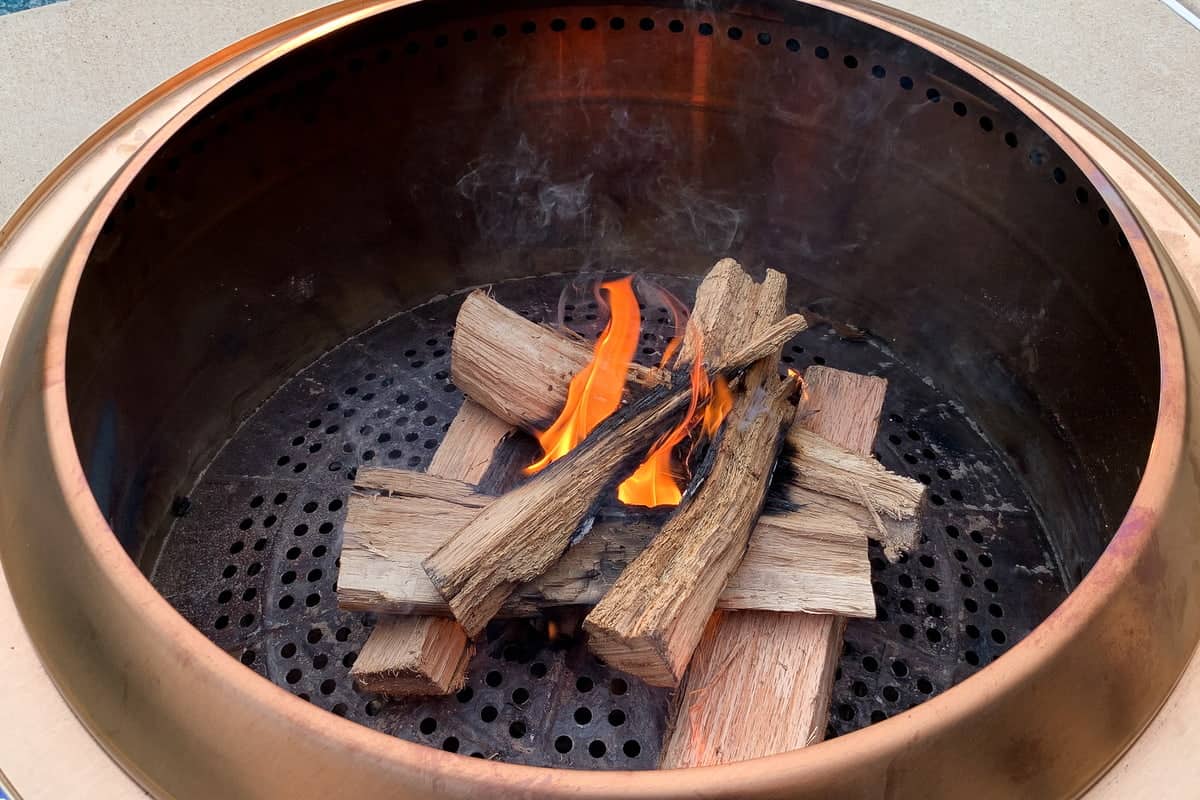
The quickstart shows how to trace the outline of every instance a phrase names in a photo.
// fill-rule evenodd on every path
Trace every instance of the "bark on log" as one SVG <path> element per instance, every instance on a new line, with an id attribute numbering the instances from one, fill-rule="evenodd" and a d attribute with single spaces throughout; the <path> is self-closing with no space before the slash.
<path id="1" fill-rule="evenodd" d="M 563 408 L 570 379 L 588 363 L 593 355 L 589 345 L 564 333 L 526 320 L 478 290 L 467 297 L 457 320 L 452 346 L 451 372 L 454 382 L 470 398 L 504 420 L 527 431 L 543 429 Z M 775 322 L 758 340 L 749 343 L 752 349 L 718 348 L 714 340 L 705 362 L 723 370 L 740 369 L 776 349 L 806 327 L 803 316 L 794 314 Z M 632 364 L 627 378 L 634 390 L 669 386 L 672 377 L 665 371 Z"/>
<path id="2" fill-rule="evenodd" d="M 672 768 L 721 764 L 789 751 L 821 740 L 825 730 L 834 675 L 841 650 L 845 620 L 841 616 L 818 614 L 785 614 L 754 612 L 722 612 L 711 621 L 692 661 L 686 682 L 677 697 L 677 714 L 661 758 L 661 767 Z M 885 380 L 814 366 L 806 372 L 807 398 L 802 404 L 794 423 L 854 452 L 868 454 L 875 438 L 886 385 Z M 867 559 L 865 541 L 861 559 Z"/>
<path id="3" fill-rule="evenodd" d="M 575 450 L 488 505 L 424 561 L 424 570 L 468 634 L 474 637 L 499 610 L 516 587 L 541 575 L 561 556 L 596 505 L 601 492 L 616 484 L 630 460 L 646 452 L 652 443 L 667 431 L 688 400 L 688 389 L 659 389 L 604 421 Z"/>
<path id="4" fill-rule="evenodd" d="M 784 427 L 790 422 L 792 382 L 779 380 L 774 362 L 756 367 L 746 378 L 752 384 L 737 398 L 716 446 L 718 450 L 711 472 L 697 492 L 681 506 L 646 549 L 626 569 L 584 621 L 590 648 L 610 665 L 637 676 L 653 686 L 675 686 L 679 682 L 731 573 L 738 567 L 762 507 Z"/>

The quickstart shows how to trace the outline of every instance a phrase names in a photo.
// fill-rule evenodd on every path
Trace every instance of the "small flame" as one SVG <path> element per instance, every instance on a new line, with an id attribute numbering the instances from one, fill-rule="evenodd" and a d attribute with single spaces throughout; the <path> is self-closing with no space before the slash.
<path id="1" fill-rule="evenodd" d="M 628 370 L 637 346 L 641 320 L 637 299 L 632 287 L 633 276 L 601 284 L 600 290 L 608 292 L 609 321 L 595 344 L 592 361 L 571 380 L 565 407 L 554 423 L 536 436 L 543 450 L 543 456 L 524 470 L 526 475 L 534 474 L 571 451 L 602 421 L 618 408 L 623 394 Z"/>
<path id="2" fill-rule="evenodd" d="M 809 400 L 809 395 L 806 381 L 801 373 L 792 368 L 787 368 L 788 377 L 794 380 L 800 388 L 800 401 L 802 405 Z"/>
<path id="3" fill-rule="evenodd" d="M 724 376 L 718 375 L 712 384 L 712 397 L 705 409 L 703 421 L 703 430 L 706 436 L 713 437 L 732 408 L 733 400 L 729 386 Z"/>

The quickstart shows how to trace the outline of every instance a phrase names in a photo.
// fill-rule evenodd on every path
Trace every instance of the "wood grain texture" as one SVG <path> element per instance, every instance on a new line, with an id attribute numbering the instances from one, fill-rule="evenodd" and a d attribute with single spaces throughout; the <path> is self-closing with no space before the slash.
<path id="1" fill-rule="evenodd" d="M 762 506 L 783 433 L 795 412 L 790 400 L 794 381 L 778 379 L 778 345 L 749 369 L 714 445 L 716 452 L 711 471 L 697 490 L 680 505 L 659 534 L 625 570 L 583 622 L 591 650 L 611 665 L 635 675 L 652 685 L 677 686 L 729 577 L 741 561 Z M 773 270 L 758 284 L 732 260 L 719 261 L 699 287 L 681 358 L 681 363 L 740 350 L 783 318 L 787 278 Z"/>
<path id="2" fill-rule="evenodd" d="M 886 389 L 886 384 L 881 388 L 874 378 L 846 373 L 844 394 L 855 395 L 861 391 L 864 403 L 848 411 L 848 416 L 839 413 L 823 413 L 823 407 L 829 403 L 824 383 L 842 384 L 844 379 L 833 374 L 839 371 L 814 365 L 804 375 L 813 400 L 810 404 L 812 419 L 806 426 L 807 430 L 854 453 L 869 454 L 878 429 L 878 415 L 873 419 L 868 419 L 864 410 L 873 407 L 877 402 L 882 409 L 882 396 Z M 889 560 L 895 562 L 901 554 L 908 552 L 915 546 L 919 529 L 915 515 L 899 518 L 888 516 L 881 518 L 872 537 L 880 541 Z"/>
<path id="3" fill-rule="evenodd" d="M 391 498 L 377 492 L 406 497 L 411 503 L 425 501 L 422 481 L 456 478 L 457 492 L 444 501 L 441 508 L 424 510 L 426 514 L 435 514 L 444 529 L 454 530 L 454 513 L 474 515 L 478 507 L 470 504 L 477 494 L 462 481 L 477 482 L 482 478 L 501 444 L 516 430 L 468 398 L 461 406 L 431 462 L 428 475 L 377 469 L 361 470 L 357 478 L 358 488 L 378 490 L 371 494 L 355 493 L 348 502 L 339 580 L 362 581 L 381 565 L 375 557 L 370 537 L 358 537 L 353 531 L 373 528 L 373 522 Z M 464 629 L 453 620 L 429 616 L 384 617 L 371 633 L 351 671 L 352 677 L 367 690 L 395 694 L 446 694 L 459 690 L 465 681 L 465 670 L 473 649 Z M 405 575 L 410 582 L 428 581 L 418 564 Z M 387 516 L 387 524 L 407 527 L 404 519 Z M 413 509 L 414 516 L 425 518 Z"/>
<path id="4" fill-rule="evenodd" d="M 768 270 L 762 282 L 756 282 L 734 259 L 726 258 L 715 263 L 697 290 L 691 315 L 678 358 L 680 364 L 689 364 L 699 355 L 711 363 L 719 356 L 744 346 L 758 333 L 767 330 L 783 318 L 787 284 L 786 277 L 776 270 Z"/>
<path id="5" fill-rule="evenodd" d="M 452 619 L 432 616 L 390 616 L 379 620 L 350 671 L 361 689 L 393 695 L 436 695 L 456 692 L 465 684 L 467 664 L 472 654 L 472 647 L 462 627 Z"/>
<path id="6" fill-rule="evenodd" d="M 845 617 L 827 614 L 788 614 L 750 611 L 722 613 L 712 621 L 694 655 L 687 679 L 676 699 L 676 716 L 661 757 L 663 769 L 722 764 L 783 752 L 815 743 L 823 737 L 837 661 L 841 651 Z M 815 366 L 805 372 L 806 392 L 794 423 L 860 455 L 871 452 L 886 389 L 886 380 Z M 860 558 L 868 560 L 864 541 Z"/>
<path id="7" fill-rule="evenodd" d="M 778 502 L 782 509 L 760 515 L 744 558 L 718 600 L 718 608 L 839 613 L 846 616 L 871 617 L 875 612 L 868 565 L 861 556 L 873 523 L 861 505 L 788 486 Z M 386 613 L 419 613 L 450 616 L 450 608 L 421 568 L 421 562 L 493 499 L 468 484 L 417 473 L 383 476 L 375 474 L 400 470 L 363 470 L 358 479 L 394 490 L 388 497 L 370 494 L 352 499 L 344 529 L 344 541 L 338 587 L 340 607 Z M 536 616 L 542 608 L 569 605 L 595 605 L 627 565 L 655 538 L 659 525 L 634 517 L 599 518 L 590 532 L 538 578 L 517 588 L 497 614 L 506 617 Z M 411 490 L 419 484 L 422 495 Z"/>
<path id="8" fill-rule="evenodd" d="M 500 445 L 515 433 L 513 425 L 501 419 L 469 398 L 466 398 L 447 431 L 434 455 L 428 468 L 428 474 L 440 477 L 457 479 L 470 484 L 478 484 L 487 472 Z M 360 471 L 359 483 L 363 482 Z"/>
<path id="9" fill-rule="evenodd" d="M 693 657 L 675 722 L 659 765 L 664 769 L 716 765 L 784 752 L 821 741 L 827 721 L 830 687 L 840 654 L 844 627 L 839 616 L 759 612 L 720 612 L 713 616 Z"/>
<path id="10" fill-rule="evenodd" d="M 591 344 L 563 330 L 553 329 L 530 321 L 497 302 L 480 289 L 465 298 L 458 315 L 451 347 L 451 371 L 454 382 L 468 397 L 483 405 L 502 421 L 529 430 L 544 427 L 558 415 L 564 405 L 570 380 L 590 362 L 593 354 Z M 636 387 L 653 387 L 669 383 L 669 375 L 663 371 L 634 364 L 630 366 L 628 380 Z"/>
<path id="11" fill-rule="evenodd" d="M 338 601 L 341 608 L 395 614 L 433 614 L 449 617 L 449 608 L 424 571 L 421 563 L 457 531 L 469 524 L 478 515 L 480 504 L 465 504 L 439 497 L 431 486 L 428 497 L 385 496 L 372 493 L 356 493 L 351 496 L 343 529 L 343 542 L 338 580 Z"/>
<path id="12" fill-rule="evenodd" d="M 797 426 L 853 453 L 864 455 L 870 455 L 878 430 L 879 422 L 887 387 L 886 379 L 816 365 L 808 368 L 804 373 L 805 395 L 796 419 Z"/>
<path id="13" fill-rule="evenodd" d="M 864 496 L 877 513 L 898 521 L 914 519 L 925 492 L 924 484 L 888 470 L 874 458 L 839 447 L 816 433 L 794 426 L 786 438 L 791 450 L 789 457 L 793 482 L 796 486 L 860 504 L 865 504 Z"/>
<path id="14" fill-rule="evenodd" d="M 744 557 L 721 593 L 718 608 L 729 610 L 760 610 L 830 614 L 860 618 L 873 618 L 876 612 L 869 560 L 866 556 L 868 537 L 872 531 L 871 520 L 863 507 L 844 500 L 799 489 L 789 492 L 793 504 L 788 511 L 765 513 L 759 517 Z"/>

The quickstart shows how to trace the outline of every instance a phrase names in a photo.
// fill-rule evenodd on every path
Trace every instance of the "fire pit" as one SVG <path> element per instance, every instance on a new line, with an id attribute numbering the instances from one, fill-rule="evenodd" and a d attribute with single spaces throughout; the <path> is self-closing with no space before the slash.
<path id="1" fill-rule="evenodd" d="M 331 764 L 371 772 L 379 750 L 420 782 L 460 774 L 451 794 L 523 780 L 648 796 L 686 790 L 662 774 L 621 775 L 609 783 L 470 763 L 398 740 L 511 765 L 650 771 L 658 763 L 671 695 L 601 663 L 575 638 L 530 621 L 492 622 L 457 695 L 393 700 L 355 686 L 348 674 L 377 617 L 338 609 L 336 592 L 345 498 L 361 468 L 380 465 L 425 470 L 464 397 L 449 375 L 455 316 L 468 290 L 487 284 L 498 300 L 535 322 L 555 319 L 561 288 L 576 274 L 639 272 L 689 302 L 705 269 L 722 255 L 788 275 L 788 306 L 808 309 L 815 324 L 783 348 L 786 365 L 826 365 L 887 378 L 889 387 L 875 453 L 885 466 L 929 486 L 918 546 L 894 563 L 871 545 L 877 617 L 849 623 L 826 728 L 828 766 L 803 778 L 816 789 L 897 725 L 934 738 L 936 711 L 889 722 L 1003 658 L 1043 621 L 1069 623 L 1070 596 L 1105 550 L 1129 545 L 1149 511 L 1130 512 L 1161 416 L 1163 353 L 1178 357 L 1156 263 L 1122 199 L 1080 151 L 1001 87 L 893 33 L 820 6 L 752 2 L 717 11 L 690 7 L 445 3 L 432 1 L 371 13 L 269 60 L 193 106 L 136 156 L 91 220 L 74 255 L 79 284 L 54 312 L 69 325 L 65 341 L 65 409 L 89 495 L 124 550 L 165 601 L 145 624 L 174 626 L 201 658 L 212 675 L 236 673 L 247 723 L 261 713 L 263 731 L 246 730 L 238 778 L 269 794 L 285 784 L 248 771 L 293 735 L 311 739 L 287 759 L 303 775 Z M 981 778 L 1032 791 L 1078 789 L 1141 723 L 1152 700 L 1117 686 L 1096 686 L 1104 711 L 1080 710 L 1073 672 L 1059 661 L 1038 676 L 1006 674 L 1003 690 L 974 681 L 976 724 L 941 730 L 939 746 L 992 748 Z M 179 678 L 137 657 L 134 719 L 203 747 L 180 712 L 162 713 L 159 693 L 226 691 L 214 677 Z M 1055 755 L 1054 729 L 1076 713 L 1090 724 L 1110 713 L 1121 733 L 1079 735 L 1090 764 Z M 1051 630 L 1030 647 L 1141 648 L 1151 633 L 1128 619 L 1123 645 L 1096 631 L 1059 643 Z M 81 598 L 98 586 L 97 611 L 140 624 L 107 580 L 83 568 L 69 576 Z M 637 360 L 657 364 L 672 333 L 669 316 L 648 309 Z M 563 322 L 587 338 L 598 332 L 603 316 L 585 301 L 567 308 Z M 56 643 L 120 663 L 119 641 Z M 144 767 L 162 791 L 190 791 L 200 777 L 179 778 Z M 70 693 L 110 693 L 105 671 Z M 325 736 L 339 740 L 338 760 L 320 761 Z M 795 760 L 775 777 L 789 781 L 813 762 Z M 207 708 L 204 728 L 221 731 L 224 711 Z M 952 770 L 933 785 L 952 788 L 968 778 Z M 299 704 L 261 679 L 357 726 Z M 1015 722 L 1033 708 L 1045 709 L 1045 722 Z M 752 783 L 731 783 L 728 792 L 748 797 Z M 130 752 L 154 748 L 141 734 Z"/>

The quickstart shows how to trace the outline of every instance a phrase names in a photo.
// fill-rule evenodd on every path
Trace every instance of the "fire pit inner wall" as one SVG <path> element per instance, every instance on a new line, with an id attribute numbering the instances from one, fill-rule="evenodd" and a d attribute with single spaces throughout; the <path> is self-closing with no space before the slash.
<path id="1" fill-rule="evenodd" d="M 153 157 L 107 222 L 86 268 L 71 321 L 67 385 L 73 429 L 92 490 L 123 545 L 185 616 L 249 666 L 294 691 L 277 651 L 303 633 L 266 623 L 264 602 L 278 603 L 286 549 L 273 541 L 303 523 L 305 486 L 322 501 L 320 525 L 339 521 L 330 505 L 369 450 L 383 462 L 392 449 L 422 453 L 426 436 L 390 448 L 363 418 L 333 420 L 347 408 L 397 402 L 405 379 L 425 388 L 441 407 L 428 439 L 435 444 L 460 397 L 439 370 L 457 299 L 437 300 L 477 285 L 502 284 L 517 307 L 536 317 L 573 273 L 646 271 L 688 298 L 694 279 L 727 254 L 757 272 L 768 266 L 787 272 L 791 307 L 812 309 L 839 326 L 818 326 L 788 352 L 796 364 L 827 363 L 889 376 L 893 400 L 876 448 L 887 465 L 921 475 L 961 521 L 940 521 L 907 565 L 876 564 L 882 619 L 859 631 L 860 640 L 918 647 L 942 667 L 934 691 L 965 674 L 960 643 L 940 648 L 928 630 L 982 640 L 972 670 L 999 653 L 995 630 L 960 611 L 997 618 L 990 543 L 1009 537 L 1019 552 L 1005 568 L 1046 569 L 1047 597 L 1031 599 L 1007 637 L 1025 633 L 1088 571 L 1128 507 L 1146 459 L 1157 410 L 1158 368 L 1153 317 L 1138 267 L 1102 193 L 1051 139 L 1009 103 L 951 65 L 889 34 L 834 14 L 788 2 L 697 7 L 450 3 L 430 1 L 379 15 L 285 56 L 226 91 Z M 347 425 L 344 456 L 296 456 L 285 442 L 271 460 L 297 488 L 280 502 L 239 483 L 222 499 L 205 469 L 252 443 L 305 437 L 304 430 L 264 431 L 286 399 L 299 425 Z M 264 584 L 215 630 L 208 606 L 220 592 L 220 563 L 169 563 L 186 536 L 238 535 L 243 518 L 262 531 L 278 524 L 254 559 L 255 536 L 228 559 L 241 576 L 257 562 Z M 865 683 L 893 662 L 856 651 L 854 626 L 830 724 L 835 734 L 869 723 L 895 692 L 929 695 L 913 674 Z M 330 708 L 418 740 L 426 711 L 383 713 L 342 681 L 324 695 Z M 320 630 L 334 660 L 345 658 L 366 631 L 334 616 L 331 560 L 313 583 L 324 582 Z M 944 593 L 934 608 L 908 609 L 893 591 L 900 574 Z M 555 680 L 573 684 L 590 668 L 560 654 Z M 358 404 L 314 413 L 353 386 Z M 257 643 L 233 636 L 247 614 Z M 506 630 L 486 657 L 505 662 Z M 372 342 L 392 359 L 384 367 L 371 366 Z M 318 702 L 327 678 L 303 677 Z M 636 702 L 650 710 L 665 700 L 651 692 Z M 865 341 L 846 341 L 844 324 L 865 332 Z M 228 517 L 204 515 L 207 507 L 229 503 Z M 964 473 L 944 462 L 959 447 Z M 1039 568 L 1022 548 L 1045 553 Z"/>

